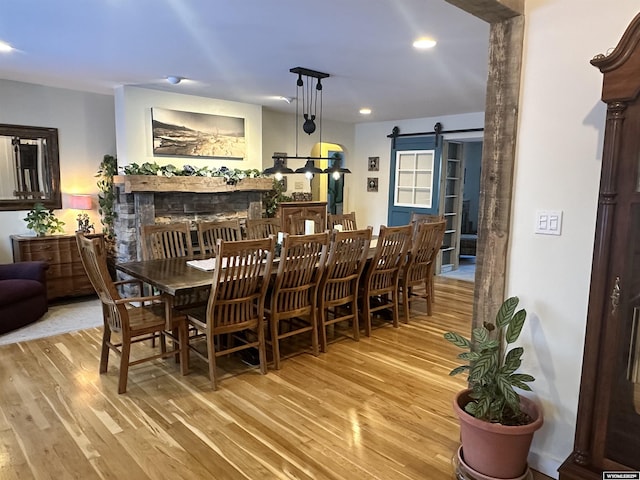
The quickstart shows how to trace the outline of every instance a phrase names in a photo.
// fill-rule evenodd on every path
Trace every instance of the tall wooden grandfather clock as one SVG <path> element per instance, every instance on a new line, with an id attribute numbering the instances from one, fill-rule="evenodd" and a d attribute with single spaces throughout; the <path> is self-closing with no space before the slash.
<path id="1" fill-rule="evenodd" d="M 560 468 L 560 479 L 601 480 L 603 471 L 629 470 L 640 471 L 640 13 L 628 27 L 616 48 L 608 56 L 598 55 L 590 62 L 603 73 L 602 101 L 607 103 L 607 113 L 589 302 L 582 374 L 574 450 Z"/>

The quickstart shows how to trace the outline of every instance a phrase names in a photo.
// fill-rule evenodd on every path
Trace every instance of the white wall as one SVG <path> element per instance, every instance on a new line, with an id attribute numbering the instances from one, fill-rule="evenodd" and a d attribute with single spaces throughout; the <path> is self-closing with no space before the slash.
<path id="1" fill-rule="evenodd" d="M 75 212 L 69 209 L 69 195 L 76 193 L 96 194 L 98 190 L 94 176 L 104 155 L 115 153 L 115 124 L 113 96 L 82 92 L 6 80 L 0 80 L 0 123 L 58 128 L 61 184 L 63 208 L 55 211 L 56 216 L 66 222 L 65 228 L 70 234 L 76 229 Z M 30 234 L 23 219 L 28 211 L 0 211 L 0 263 L 12 263 L 11 234 Z M 98 232 L 102 230 L 96 210 L 90 214 Z M 97 211 L 97 201 L 94 195 L 94 205 Z"/>
<path id="2" fill-rule="evenodd" d="M 344 212 L 357 211 L 358 225 L 370 225 L 374 227 L 374 234 L 379 230 L 379 225 L 387 225 L 387 216 L 389 192 L 391 139 L 386 137 L 391 133 L 394 126 L 398 126 L 401 133 L 432 132 L 436 123 L 440 122 L 445 130 L 480 128 L 484 127 L 484 112 L 467 114 L 435 117 L 429 117 L 417 119 L 369 123 L 356 125 L 355 132 L 355 151 L 353 156 L 357 161 L 347 164 L 353 173 L 348 177 L 350 194 L 345 203 Z M 372 156 L 379 156 L 379 171 L 371 172 L 367 171 L 368 158 Z M 378 192 L 367 192 L 367 177 L 378 177 Z M 481 138 L 482 132 L 446 135 L 445 138 Z"/>
<path id="3" fill-rule="evenodd" d="M 523 370 L 535 376 L 534 395 L 542 404 L 546 422 L 534 440 L 530 462 L 536 468 L 557 479 L 556 469 L 572 450 L 579 388 L 592 255 L 606 106 L 600 101 L 602 74 L 588 62 L 595 54 L 604 53 L 616 45 L 626 27 L 638 11 L 638 0 L 617 0 L 613 3 L 599 0 L 527 0 L 525 43 L 514 198 L 508 269 L 508 295 L 518 295 L 529 316 L 520 342 L 525 348 Z M 556 209 L 564 212 L 561 237 L 537 235 L 533 232 L 536 209 Z"/>
<path id="4" fill-rule="evenodd" d="M 188 164 L 192 166 L 217 168 L 225 166 L 231 169 L 262 169 L 262 106 L 161 91 L 128 86 L 123 86 L 116 89 L 115 96 L 118 167 L 123 167 L 131 163 L 141 164 L 147 162 L 163 165 L 172 164 L 178 167 Z M 182 111 L 245 118 L 245 136 L 247 147 L 247 157 L 243 160 L 216 159 L 192 157 L 159 157 L 153 155 L 151 111 L 155 107 Z"/>

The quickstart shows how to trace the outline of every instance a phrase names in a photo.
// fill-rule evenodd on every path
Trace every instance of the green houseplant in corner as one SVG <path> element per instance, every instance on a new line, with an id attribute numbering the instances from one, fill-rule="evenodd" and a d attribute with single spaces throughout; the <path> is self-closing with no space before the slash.
<path id="1" fill-rule="evenodd" d="M 52 210 L 47 209 L 43 204 L 39 202 L 35 204 L 33 209 L 29 211 L 27 215 L 23 220 L 27 222 L 27 227 L 35 232 L 37 236 L 44 236 L 48 234 L 58 233 L 62 233 L 65 223 L 56 217 Z"/>
<path id="2" fill-rule="evenodd" d="M 116 278 L 115 264 L 116 260 L 116 243 L 115 222 L 117 218 L 116 203 L 116 192 L 114 184 L 114 177 L 117 173 L 117 160 L 115 156 L 105 154 L 97 172 L 95 176 L 98 178 L 97 185 L 99 190 L 98 199 L 99 207 L 98 211 L 101 217 L 101 222 L 103 226 L 104 239 L 107 255 L 108 268 L 113 279 Z"/>
<path id="3" fill-rule="evenodd" d="M 495 323 L 488 323 L 473 329 L 471 340 L 453 332 L 447 332 L 443 338 L 465 351 L 457 357 L 468 362 L 451 371 L 450 376 L 467 372 L 469 388 L 458 393 L 454 401 L 454 409 L 460 420 L 462 446 L 459 460 L 476 474 L 480 472 L 486 478 L 522 478 L 527 472 L 527 458 L 534 432 L 542 426 L 543 416 L 536 404 L 517 393 L 515 389 L 530 391 L 529 383 L 535 380 L 531 375 L 516 372 L 521 365 L 524 351 L 522 347 L 507 348 L 520 336 L 526 317 L 525 309 L 516 310 L 519 301 L 518 297 L 510 297 L 503 302 L 496 316 Z"/>

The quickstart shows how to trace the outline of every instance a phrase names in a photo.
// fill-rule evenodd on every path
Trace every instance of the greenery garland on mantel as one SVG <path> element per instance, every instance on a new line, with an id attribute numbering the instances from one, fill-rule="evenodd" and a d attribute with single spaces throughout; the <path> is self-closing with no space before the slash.
<path id="1" fill-rule="evenodd" d="M 170 164 L 161 166 L 156 163 L 145 162 L 141 166 L 136 163 L 132 163 L 124 167 L 124 175 L 155 175 L 164 177 L 183 176 L 212 177 L 224 177 L 227 184 L 231 185 L 235 185 L 241 180 L 247 178 L 263 178 L 264 176 L 258 169 L 249 169 L 245 170 L 239 169 L 230 169 L 224 166 L 218 168 L 200 167 L 196 167 L 189 165 L 184 165 L 181 169 Z"/>

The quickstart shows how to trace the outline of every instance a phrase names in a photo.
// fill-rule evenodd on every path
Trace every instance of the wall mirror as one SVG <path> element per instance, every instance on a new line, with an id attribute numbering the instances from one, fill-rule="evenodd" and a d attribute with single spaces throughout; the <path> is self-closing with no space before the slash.
<path id="1" fill-rule="evenodd" d="M 59 166 L 58 133 L 57 128 L 49 128 L 0 124 L 0 211 L 17 210 L 30 210 L 38 201 L 50 209 L 61 209 L 60 171 Z"/>

